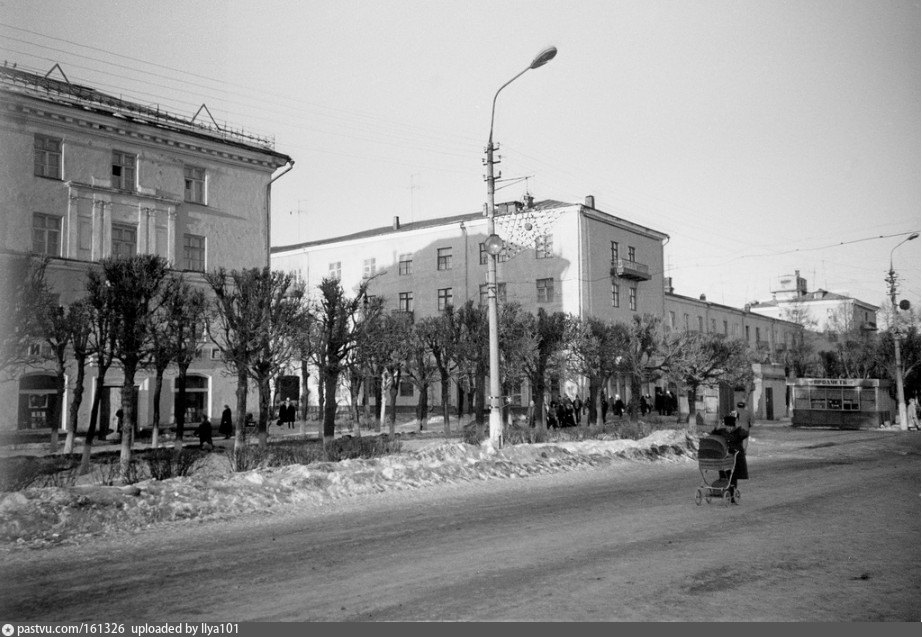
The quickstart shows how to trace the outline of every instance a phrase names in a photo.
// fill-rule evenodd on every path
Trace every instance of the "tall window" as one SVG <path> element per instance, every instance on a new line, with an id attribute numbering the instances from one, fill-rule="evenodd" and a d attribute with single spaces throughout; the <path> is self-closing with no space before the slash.
<path id="1" fill-rule="evenodd" d="M 399 300 L 398 307 L 400 311 L 409 312 L 413 311 L 413 292 L 400 292 L 399 295 Z"/>
<path id="2" fill-rule="evenodd" d="M 412 382 L 404 380 L 401 380 L 399 384 L 399 395 L 402 397 L 412 397 L 414 393 L 414 386 Z"/>
<path id="3" fill-rule="evenodd" d="M 497 301 L 501 303 L 506 303 L 506 283 L 497 283 Z M 482 284 L 479 286 L 480 298 L 480 305 L 486 305 L 488 301 L 488 284 Z"/>
<path id="4" fill-rule="evenodd" d="M 437 248 L 437 270 L 450 270 L 452 267 L 452 249 L 449 247 L 445 248 Z"/>
<path id="5" fill-rule="evenodd" d="M 61 217 L 38 213 L 33 213 L 32 242 L 32 251 L 37 254 L 52 256 L 61 256 Z"/>
<path id="6" fill-rule="evenodd" d="M 747 342 L 750 342 L 751 335 L 750 334 L 750 326 L 746 325 L 745 328 L 745 337 Z"/>
<path id="7" fill-rule="evenodd" d="M 697 317 L 698 321 L 698 331 L 702 333 L 704 332 L 704 321 L 703 317 L 699 316 Z"/>
<path id="8" fill-rule="evenodd" d="M 675 329 L 676 327 L 676 316 L 674 311 L 670 311 L 669 314 L 669 325 L 671 329 Z"/>
<path id="9" fill-rule="evenodd" d="M 398 270 L 398 274 L 401 276 L 411 275 L 412 271 L 412 255 L 408 254 L 404 254 L 399 257 Z"/>
<path id="10" fill-rule="evenodd" d="M 711 318 L 711 332 L 716 334 L 717 330 L 716 318 Z"/>
<path id="11" fill-rule="evenodd" d="M 337 280 L 341 280 L 341 262 L 331 262 L 328 267 L 328 273 L 329 277 Z"/>
<path id="12" fill-rule="evenodd" d="M 184 268 L 188 270 L 204 272 L 205 268 L 205 238 L 202 236 L 188 234 L 184 234 L 183 242 Z"/>
<path id="13" fill-rule="evenodd" d="M 551 234 L 544 234 L 546 235 L 541 235 L 536 238 L 536 258 L 539 259 L 549 258 L 553 257 L 553 243 Z"/>
<path id="14" fill-rule="evenodd" d="M 480 265 L 484 265 L 488 263 L 489 254 L 486 250 L 485 243 L 481 242 L 479 245 L 479 261 Z"/>
<path id="15" fill-rule="evenodd" d="M 611 258 L 612 264 L 616 264 L 619 258 L 619 245 L 617 241 L 611 241 Z"/>
<path id="16" fill-rule="evenodd" d="M 369 279 L 375 274 L 376 270 L 376 262 L 375 258 L 371 258 L 363 260 L 363 278 Z"/>
<path id="17" fill-rule="evenodd" d="M 729 334 L 728 329 L 728 324 L 727 320 L 723 320 L 723 331 L 724 335 L 728 335 Z"/>
<path id="18" fill-rule="evenodd" d="M 452 305 L 452 288 L 444 288 L 438 290 L 438 310 L 443 311 Z"/>
<path id="19" fill-rule="evenodd" d="M 112 223 L 112 248 L 111 252 L 113 257 L 122 257 L 126 258 L 136 256 L 137 252 L 137 228 L 133 225 Z"/>
<path id="20" fill-rule="evenodd" d="M 133 191 L 135 187 L 136 161 L 136 156 L 118 151 L 113 151 L 111 172 L 112 176 L 112 187 L 120 190 Z"/>
<path id="21" fill-rule="evenodd" d="M 612 283 L 612 307 L 619 308 L 620 306 L 620 285 L 616 283 Z"/>
<path id="22" fill-rule="evenodd" d="M 554 299 L 554 282 L 553 278 L 545 278 L 543 279 L 537 279 L 536 281 L 537 303 L 551 303 Z"/>
<path id="23" fill-rule="evenodd" d="M 629 246 L 628 249 L 628 260 L 632 262 L 636 262 L 636 251 L 634 246 Z"/>
<path id="24" fill-rule="evenodd" d="M 761 340 L 761 334 L 759 326 L 758 328 L 757 326 L 755 331 L 756 333 L 756 339 L 757 345 Z"/>
<path id="25" fill-rule="evenodd" d="M 185 201 L 202 204 L 205 204 L 205 169 L 192 166 L 184 166 L 185 197 Z"/>
<path id="26" fill-rule="evenodd" d="M 637 289 L 634 285 L 629 288 L 629 307 L 631 311 L 637 311 Z"/>
<path id="27" fill-rule="evenodd" d="M 61 179 L 62 175 L 62 158 L 61 145 L 62 143 L 60 139 L 36 134 L 34 137 L 34 175 L 56 179 Z"/>
<path id="28" fill-rule="evenodd" d="M 690 318 L 689 314 L 685 313 L 683 319 L 684 317 L 684 328 L 687 333 L 689 330 L 689 322 Z"/>

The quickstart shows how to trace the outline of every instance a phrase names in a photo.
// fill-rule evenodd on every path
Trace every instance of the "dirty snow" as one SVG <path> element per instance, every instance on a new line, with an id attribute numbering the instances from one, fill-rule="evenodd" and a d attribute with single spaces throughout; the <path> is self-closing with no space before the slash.
<path id="1" fill-rule="evenodd" d="M 153 479 L 122 487 L 91 485 L 37 488 L 0 495 L 0 551 L 76 543 L 101 534 L 142 529 L 158 525 L 229 519 L 244 515 L 261 514 L 326 505 L 354 496 L 431 487 L 436 485 L 520 477 L 583 469 L 618 461 L 686 461 L 694 457 L 697 439 L 677 430 L 659 430 L 640 440 L 593 440 L 514 445 L 499 450 L 458 442 L 435 441 L 410 451 L 372 459 L 350 460 L 258 469 L 239 473 L 215 469 L 190 476 L 158 481 Z"/>

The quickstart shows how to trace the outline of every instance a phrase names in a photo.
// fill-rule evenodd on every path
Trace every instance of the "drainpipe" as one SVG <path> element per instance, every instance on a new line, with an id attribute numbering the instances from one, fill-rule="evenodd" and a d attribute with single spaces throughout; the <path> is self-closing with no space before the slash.
<path id="1" fill-rule="evenodd" d="M 295 163 L 293 159 L 289 159 L 287 163 L 288 167 L 278 175 L 270 179 L 270 180 L 266 187 L 267 224 L 266 228 L 267 232 L 266 239 L 266 248 L 267 252 L 266 257 L 267 261 L 266 266 L 271 268 L 271 187 L 272 183 L 291 170 Z"/>

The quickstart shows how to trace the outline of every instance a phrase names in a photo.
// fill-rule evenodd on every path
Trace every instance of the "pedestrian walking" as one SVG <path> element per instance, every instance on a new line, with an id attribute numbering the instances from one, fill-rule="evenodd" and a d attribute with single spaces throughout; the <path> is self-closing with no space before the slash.
<path id="1" fill-rule="evenodd" d="M 614 415 L 618 417 L 619 419 L 623 417 L 624 410 L 625 406 L 623 401 L 620 396 L 621 395 L 615 394 L 614 411 Z"/>
<path id="2" fill-rule="evenodd" d="M 731 471 L 720 471 L 720 477 L 725 479 L 730 478 L 731 503 L 737 504 L 736 489 L 738 480 L 748 480 L 748 468 L 744 443 L 748 437 L 748 432 L 739 425 L 735 416 L 729 415 L 724 418 L 722 423 L 719 421 L 715 429 L 711 431 L 710 435 L 722 437 L 726 440 L 729 453 L 737 452 L 731 478 Z"/>
<path id="3" fill-rule="evenodd" d="M 581 425 L 583 403 L 577 393 L 573 402 L 574 424 L 575 426 Z"/>
<path id="4" fill-rule="evenodd" d="M 916 430 L 920 430 L 920 423 L 919 404 L 916 398 L 914 396 L 909 399 L 906 409 L 907 417 L 907 429 L 910 430 L 914 429 Z"/>
<path id="5" fill-rule="evenodd" d="M 223 435 L 225 439 L 229 439 L 233 433 L 232 411 L 226 403 L 223 410 L 219 427 L 219 433 Z"/>
<path id="6" fill-rule="evenodd" d="M 199 448 L 204 449 L 206 444 L 210 450 L 214 448 L 212 437 L 212 426 L 210 421 L 206 414 L 196 430 L 196 433 L 199 439 Z"/>
<path id="7" fill-rule="evenodd" d="M 282 406 L 280 415 L 282 419 L 283 424 L 287 424 L 287 428 L 293 428 L 296 415 L 296 409 L 290 398 L 286 398 L 285 402 Z"/>

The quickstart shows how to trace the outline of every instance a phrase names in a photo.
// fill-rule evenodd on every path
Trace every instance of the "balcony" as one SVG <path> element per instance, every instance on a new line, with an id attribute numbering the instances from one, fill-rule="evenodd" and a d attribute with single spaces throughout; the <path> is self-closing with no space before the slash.
<path id="1" fill-rule="evenodd" d="M 612 278 L 617 277 L 637 281 L 645 281 L 651 279 L 648 266 L 637 262 L 623 259 L 619 259 L 612 265 L 611 272 Z"/>

